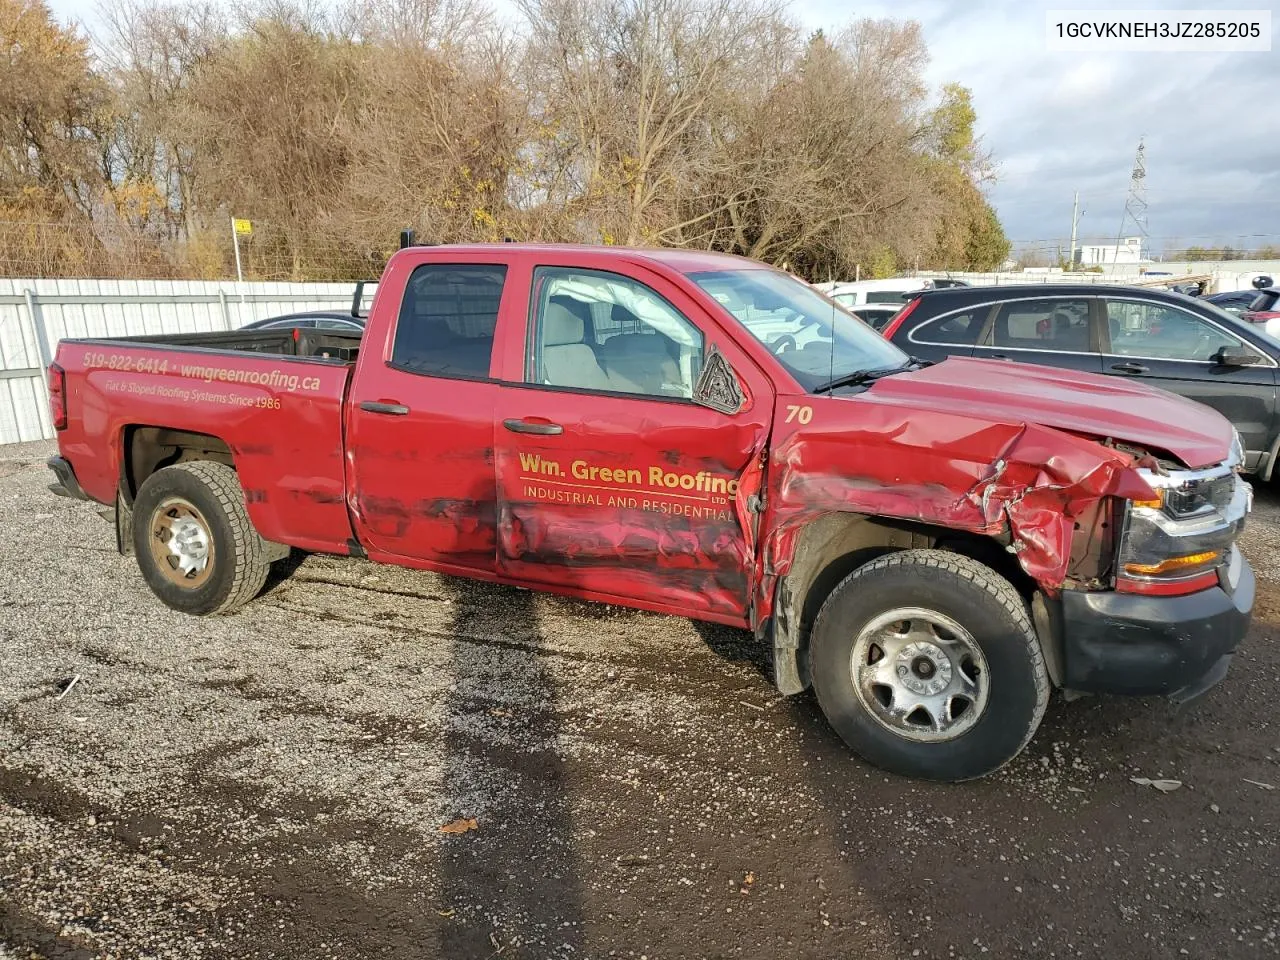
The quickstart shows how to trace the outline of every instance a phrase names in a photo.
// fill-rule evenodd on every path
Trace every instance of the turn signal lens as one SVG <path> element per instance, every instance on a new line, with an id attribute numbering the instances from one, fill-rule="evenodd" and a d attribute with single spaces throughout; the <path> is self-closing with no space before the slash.
<path id="1" fill-rule="evenodd" d="M 1152 499 L 1148 499 L 1140 500 L 1136 499 L 1131 501 L 1134 507 L 1157 509 L 1162 509 L 1164 502 L 1164 492 L 1163 488 L 1155 488 L 1156 497 Z"/>
<path id="2" fill-rule="evenodd" d="M 1220 551 L 1207 551 L 1204 552 L 1169 558 L 1153 564 L 1126 563 L 1124 567 L 1125 573 L 1131 576 L 1159 576 L 1164 574 L 1186 570 L 1195 567 L 1199 567 L 1217 560 L 1220 556 Z"/>

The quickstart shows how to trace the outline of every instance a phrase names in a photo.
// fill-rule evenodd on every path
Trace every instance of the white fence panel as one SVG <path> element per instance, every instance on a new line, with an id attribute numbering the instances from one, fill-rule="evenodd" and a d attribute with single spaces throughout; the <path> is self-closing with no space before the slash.
<path id="1" fill-rule="evenodd" d="M 973 285 L 1041 283 L 1127 284 L 1144 279 L 1153 280 L 1165 273 L 1169 281 L 1176 282 L 1180 276 L 1208 274 L 1213 277 L 1212 292 L 1224 292 L 1250 288 L 1257 277 L 1280 279 L 1280 261 L 1181 261 L 1176 262 L 1146 262 L 1139 264 L 1104 265 L 1102 273 L 1080 272 L 1067 272 L 1057 269 L 1029 269 L 1024 271 L 979 273 L 965 272 L 920 271 L 918 276 L 932 279 L 949 278 L 963 280 Z"/>
<path id="2" fill-rule="evenodd" d="M 153 281 L 42 279 L 0 279 L 0 445 L 55 437 L 48 410 L 45 367 L 56 353 L 58 340 L 76 338 L 113 338 L 151 334 L 178 334 L 235 329 L 255 320 L 310 310 L 350 311 L 355 284 L 343 283 L 243 283 L 207 281 Z M 362 307 L 367 310 L 377 285 L 367 284 Z"/>

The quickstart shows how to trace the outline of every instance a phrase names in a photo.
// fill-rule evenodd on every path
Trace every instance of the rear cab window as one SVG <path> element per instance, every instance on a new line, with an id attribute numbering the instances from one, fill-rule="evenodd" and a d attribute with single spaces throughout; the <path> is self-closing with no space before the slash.
<path id="1" fill-rule="evenodd" d="M 489 377 L 500 302 L 508 268 L 501 264 L 452 264 L 426 263 L 415 268 L 409 278 L 400 308 L 390 365 L 409 373 L 456 379 L 485 379 Z"/>

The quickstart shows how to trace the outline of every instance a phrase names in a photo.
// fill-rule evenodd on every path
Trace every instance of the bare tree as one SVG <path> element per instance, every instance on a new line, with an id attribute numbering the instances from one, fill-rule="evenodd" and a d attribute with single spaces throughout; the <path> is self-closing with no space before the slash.
<path id="1" fill-rule="evenodd" d="M 42 216 L 58 219 L 70 215 L 89 216 L 101 186 L 95 161 L 98 125 L 109 95 L 91 66 L 86 38 L 56 24 L 43 0 L 0 0 L 0 171 L 0 201 L 25 209 L 24 216 Z"/>
<path id="2" fill-rule="evenodd" d="M 710 246 L 816 273 L 852 271 L 858 261 L 868 262 L 882 246 L 914 253 L 930 233 L 920 222 L 932 216 L 932 198 L 913 144 L 916 111 L 924 92 L 916 79 L 924 51 L 916 26 L 863 20 L 834 41 L 819 33 L 803 44 L 792 41 L 785 56 L 772 58 L 773 70 L 735 98 L 731 111 L 714 132 L 714 150 L 705 157 L 702 182 L 684 200 L 681 214 L 659 234 L 663 242 Z"/>
<path id="3" fill-rule="evenodd" d="M 0 118 L 17 118 L 0 129 L 0 221 L 75 220 L 36 245 L 62 252 L 41 259 L 62 268 L 224 275 L 231 261 L 227 218 L 233 214 L 256 222 L 243 254 L 251 276 L 298 278 L 367 275 L 377 270 L 405 225 L 437 241 L 531 239 L 689 246 L 742 253 L 812 276 L 889 272 L 914 261 L 957 267 L 997 260 L 1008 246 L 981 188 L 992 168 L 974 132 L 975 115 L 966 90 L 952 86 L 933 104 L 921 76 L 927 52 L 916 24 L 860 20 L 835 34 L 804 36 L 777 0 L 519 0 L 527 29 L 512 32 L 481 0 L 345 0 L 335 8 L 313 0 L 243 0 L 229 12 L 212 0 L 111 0 L 95 65 L 82 38 L 55 25 L 40 0 L 0 0 L 0 32 L 10 57 L 0 61 Z M 0 260 L 14 246 L 0 229 Z"/>
<path id="4" fill-rule="evenodd" d="M 522 10 L 532 26 L 531 43 L 546 139 L 539 152 L 552 166 L 546 174 L 550 197 L 580 211 L 606 236 L 631 244 L 654 241 L 658 225 L 669 214 L 680 191 L 688 186 L 700 143 L 706 142 L 707 126 L 736 85 L 753 69 L 753 56 L 780 16 L 777 4 L 762 0 L 522 0 Z"/>
<path id="5" fill-rule="evenodd" d="M 215 55 L 228 27 L 218 7 L 200 0 L 180 5 L 163 4 L 155 0 L 112 0 L 105 10 L 98 46 L 102 49 L 105 74 L 115 90 L 114 119 L 102 145 L 103 171 L 114 188 L 117 210 L 142 230 L 157 221 L 167 237 L 191 236 L 197 231 L 196 152 L 186 115 L 191 108 L 191 84 L 198 70 Z"/>

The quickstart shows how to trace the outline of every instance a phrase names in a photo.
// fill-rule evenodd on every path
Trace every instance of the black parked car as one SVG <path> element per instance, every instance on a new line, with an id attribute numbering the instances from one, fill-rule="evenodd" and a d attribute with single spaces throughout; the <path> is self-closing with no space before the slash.
<path id="1" fill-rule="evenodd" d="M 290 329 L 305 328 L 328 330 L 344 333 L 363 334 L 367 317 L 361 313 L 365 281 L 358 281 L 354 290 L 350 312 L 343 312 L 327 310 L 306 311 L 254 321 L 244 325 L 241 329 L 252 330 L 289 328 Z"/>
<path id="2" fill-rule="evenodd" d="M 316 328 L 355 333 L 363 333 L 365 326 L 365 319 L 347 314 L 332 312 L 305 312 L 264 319 L 247 324 L 242 328 L 247 330 L 289 328 Z"/>
<path id="3" fill-rule="evenodd" d="M 1226 311 L 1240 315 L 1266 313 L 1274 313 L 1280 310 L 1280 288 L 1275 287 L 1271 277 L 1263 276 L 1254 280 L 1252 289 L 1232 291 L 1208 295 L 1204 299 Z"/>
<path id="4" fill-rule="evenodd" d="M 1280 445 L 1280 411 L 1277 406 L 1280 341 L 1268 336 L 1265 324 L 1252 324 L 1201 299 L 1149 288 L 1084 285 L 1034 284 L 930 290 L 913 296 L 882 334 L 914 357 L 935 361 L 954 355 L 1004 359 L 1137 379 L 1216 408 L 1236 426 L 1246 451 L 1246 469 L 1270 480 Z"/>

